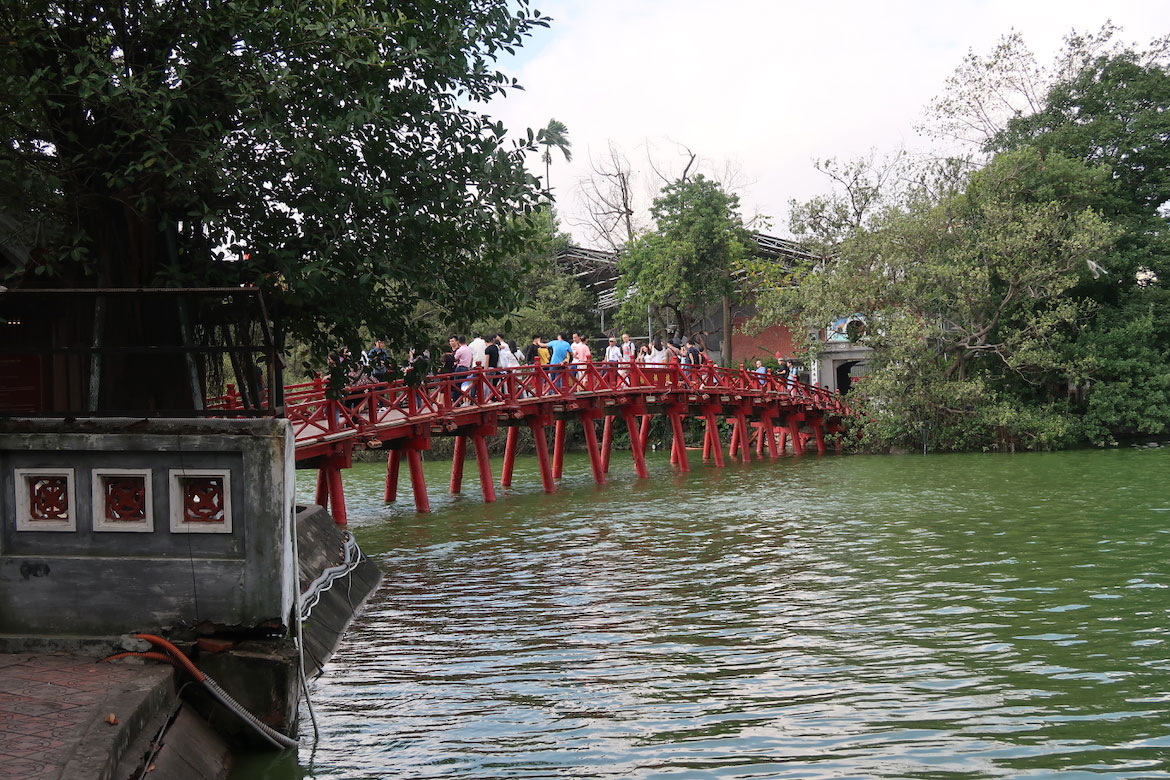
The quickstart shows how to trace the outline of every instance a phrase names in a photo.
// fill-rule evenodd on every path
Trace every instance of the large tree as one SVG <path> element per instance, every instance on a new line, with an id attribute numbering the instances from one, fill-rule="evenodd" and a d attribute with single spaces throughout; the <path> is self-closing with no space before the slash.
<path id="1" fill-rule="evenodd" d="M 1111 252 L 1101 260 L 1100 273 L 1084 278 L 1072 293 L 1098 302 L 1098 312 L 1068 348 L 1082 366 L 1080 379 L 1089 389 L 1082 412 L 1086 437 L 1104 443 L 1126 434 L 1165 432 L 1170 418 L 1170 296 L 1170 224 L 1170 67 L 1166 40 L 1144 52 L 1122 49 L 1092 59 L 1068 79 L 1055 84 L 1046 95 L 1043 111 L 1014 119 L 988 143 L 993 151 L 1031 145 L 1047 153 L 1069 155 L 1108 171 L 1108 176 L 1090 195 L 1090 204 L 1112 223 L 1119 236 Z"/>
<path id="2" fill-rule="evenodd" d="M 760 308 L 763 321 L 793 321 L 815 330 L 844 313 L 862 313 L 870 323 L 864 341 L 874 349 L 869 376 L 859 385 L 874 445 L 911 444 L 920 441 L 922 426 L 929 425 L 943 447 L 993 446 L 999 440 L 1031 446 L 1063 445 L 1075 433 L 1060 413 L 1069 381 L 1078 377 L 1079 365 L 1065 348 L 1068 340 L 1092 315 L 1096 304 L 1068 295 L 1107 252 L 1116 233 L 1088 204 L 1093 192 L 1107 180 L 1107 172 L 1057 154 L 1043 155 L 1033 148 L 998 155 L 986 168 L 953 183 L 951 191 L 940 199 L 933 188 L 913 188 L 901 204 L 876 216 L 870 229 L 852 234 L 839 245 L 836 257 L 796 286 L 763 295 Z"/>
<path id="3" fill-rule="evenodd" d="M 523 0 L 371 0 L 362 3 L 268 2 L 264 0 L 117 2 L 12 0 L 0 6 L 0 23 L 7 45 L 0 47 L 0 211 L 14 217 L 36 260 L 17 283 L 83 286 L 195 286 L 252 284 L 272 295 L 280 319 L 294 336 L 318 346 L 354 340 L 360 326 L 403 345 L 420 329 L 411 314 L 420 298 L 464 322 L 506 311 L 516 301 L 516 285 L 500 264 L 521 245 L 527 213 L 536 205 L 539 185 L 523 166 L 526 151 L 535 147 L 532 132 L 515 141 L 479 107 L 516 86 L 495 64 L 546 21 Z"/>
<path id="4" fill-rule="evenodd" d="M 703 314 L 736 291 L 732 275 L 747 259 L 752 240 L 740 217 L 738 196 L 726 192 L 719 183 L 700 174 L 691 178 L 676 180 L 665 187 L 650 209 L 656 228 L 634 241 L 619 262 L 619 293 L 625 296 L 619 316 L 626 322 L 639 322 L 649 308 L 658 314 L 660 324 L 684 337 L 693 335 Z"/>
<path id="5" fill-rule="evenodd" d="M 1170 284 L 1170 234 L 1164 209 L 1170 202 L 1170 68 L 1149 53 L 1126 52 L 1093 60 L 1066 81 L 1059 82 L 1048 92 L 1043 111 L 1014 119 L 988 143 L 993 152 L 1028 145 L 1078 158 L 1089 164 L 1106 166 L 1112 175 L 1097 193 L 1094 205 L 1125 231 L 1116 256 L 1117 267 L 1111 281 L 1122 288 L 1133 287 L 1141 270 L 1154 272 L 1158 284 Z"/>

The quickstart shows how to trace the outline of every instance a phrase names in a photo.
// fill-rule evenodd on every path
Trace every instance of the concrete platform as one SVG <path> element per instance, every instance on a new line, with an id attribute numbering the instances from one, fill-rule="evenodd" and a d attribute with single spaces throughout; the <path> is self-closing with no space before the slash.
<path id="1" fill-rule="evenodd" d="M 135 764 L 178 706 L 173 670 L 165 665 L 99 664 L 95 658 L 71 655 L 34 653 L 0 653 L 0 780 L 108 780 L 125 760 Z M 106 722 L 111 713 L 117 723 Z"/>

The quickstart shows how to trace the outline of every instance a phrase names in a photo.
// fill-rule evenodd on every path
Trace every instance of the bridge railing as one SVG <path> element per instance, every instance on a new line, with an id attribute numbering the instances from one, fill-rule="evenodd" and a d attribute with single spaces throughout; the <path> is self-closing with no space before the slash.
<path id="1" fill-rule="evenodd" d="M 741 368 L 721 368 L 711 364 L 692 366 L 675 361 L 668 365 L 629 362 L 590 362 L 554 365 L 529 365 L 510 368 L 481 368 L 429 377 L 421 384 L 409 385 L 401 380 L 353 386 L 334 398 L 322 379 L 285 387 L 285 411 L 298 441 L 320 441 L 376 433 L 376 429 L 411 423 L 423 423 L 486 408 L 515 407 L 576 397 L 628 393 L 657 394 L 670 392 L 728 394 L 746 398 L 783 399 L 796 406 L 844 415 L 850 412 L 838 394 L 829 390 Z M 238 393 L 231 386 L 227 395 L 208 400 L 208 409 L 231 409 L 241 402 Z"/>

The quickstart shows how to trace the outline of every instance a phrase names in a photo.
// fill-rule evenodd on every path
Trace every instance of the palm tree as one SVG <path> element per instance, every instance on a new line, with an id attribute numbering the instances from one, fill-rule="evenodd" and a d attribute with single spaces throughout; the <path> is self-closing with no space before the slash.
<path id="1" fill-rule="evenodd" d="M 549 120 L 547 126 L 539 131 L 537 137 L 538 143 L 543 143 L 545 148 L 542 158 L 546 166 L 546 187 L 551 190 L 550 172 L 551 160 L 551 147 L 557 147 L 563 155 L 566 162 L 570 162 L 572 158 L 571 150 L 571 143 L 568 138 L 568 128 L 564 123 L 554 118 Z"/>

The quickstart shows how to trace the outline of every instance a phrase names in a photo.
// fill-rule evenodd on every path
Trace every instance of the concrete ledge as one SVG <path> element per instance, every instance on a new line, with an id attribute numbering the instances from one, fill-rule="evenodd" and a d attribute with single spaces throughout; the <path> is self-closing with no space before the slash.
<path id="1" fill-rule="evenodd" d="M 128 754 L 131 745 L 146 745 L 160 729 L 177 703 L 177 696 L 173 670 L 170 666 L 153 664 L 141 666 L 141 674 L 132 681 L 103 701 L 94 719 L 82 735 L 71 760 L 66 763 L 59 780 L 111 780 L 116 777 L 116 769 L 123 760 L 134 761 L 136 757 Z M 113 713 L 119 722 L 112 726 L 104 718 Z"/>
<path id="2" fill-rule="evenodd" d="M 151 757 L 147 776 L 167 780 L 221 780 L 226 777 L 231 765 L 231 755 L 226 742 L 186 705 L 182 705 L 164 734 L 155 754 Z"/>

